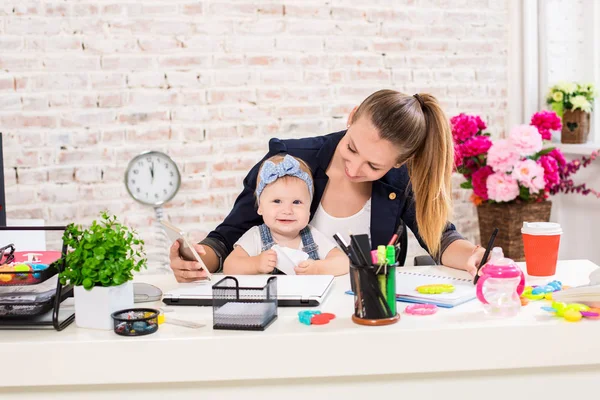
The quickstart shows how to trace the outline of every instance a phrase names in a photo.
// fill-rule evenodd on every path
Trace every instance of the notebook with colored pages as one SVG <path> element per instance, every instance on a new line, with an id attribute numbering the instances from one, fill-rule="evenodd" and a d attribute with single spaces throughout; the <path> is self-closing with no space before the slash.
<path id="1" fill-rule="evenodd" d="M 473 284 L 471 276 L 465 272 L 441 266 L 428 266 L 426 267 L 406 267 L 397 270 L 396 281 L 396 286 L 397 300 L 400 301 L 414 303 L 425 303 L 434 304 L 440 307 L 451 308 L 472 300 L 476 298 L 476 286 Z M 416 291 L 416 287 L 431 284 L 452 284 L 455 288 L 454 292 L 450 293 L 436 294 L 422 294 Z"/>

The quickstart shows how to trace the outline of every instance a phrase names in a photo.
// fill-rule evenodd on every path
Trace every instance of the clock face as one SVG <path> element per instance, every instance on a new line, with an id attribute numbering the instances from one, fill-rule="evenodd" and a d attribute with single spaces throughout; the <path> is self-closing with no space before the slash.
<path id="1" fill-rule="evenodd" d="M 147 205 L 159 206 L 173 198 L 178 191 L 181 181 L 180 173 L 174 161 L 167 155 L 163 153 L 155 151 L 149 151 L 141 154 L 137 156 L 130 162 L 125 174 L 125 185 L 130 195 L 136 200 Z"/>

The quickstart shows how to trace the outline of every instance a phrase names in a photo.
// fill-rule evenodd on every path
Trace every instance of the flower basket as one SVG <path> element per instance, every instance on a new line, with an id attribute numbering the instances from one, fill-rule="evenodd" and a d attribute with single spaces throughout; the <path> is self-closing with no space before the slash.
<path id="1" fill-rule="evenodd" d="M 521 229 L 524 221 L 531 222 L 549 222 L 552 204 L 551 201 L 542 201 L 533 203 L 482 203 L 477 208 L 480 232 L 480 240 L 482 244 L 486 244 L 494 229 L 498 226 L 499 230 L 494 245 L 502 248 L 505 256 L 516 261 L 524 261 L 524 253 Z"/>
<path id="2" fill-rule="evenodd" d="M 590 129 L 590 113 L 579 110 L 565 110 L 562 119 L 561 143 L 570 144 L 579 144 L 587 142 Z"/>

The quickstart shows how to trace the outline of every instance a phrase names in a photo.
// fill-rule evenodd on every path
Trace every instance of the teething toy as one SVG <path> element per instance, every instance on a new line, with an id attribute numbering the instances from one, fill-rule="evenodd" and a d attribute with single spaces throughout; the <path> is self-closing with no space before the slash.
<path id="1" fill-rule="evenodd" d="M 433 294 L 452 293 L 455 289 L 454 285 L 448 284 L 427 284 L 429 285 L 424 285 L 416 287 L 416 291 L 422 294 Z"/>
<path id="2" fill-rule="evenodd" d="M 408 305 L 405 309 L 405 313 L 413 315 L 431 315 L 436 313 L 438 308 L 436 305 L 430 304 L 415 304 L 411 305 Z"/>

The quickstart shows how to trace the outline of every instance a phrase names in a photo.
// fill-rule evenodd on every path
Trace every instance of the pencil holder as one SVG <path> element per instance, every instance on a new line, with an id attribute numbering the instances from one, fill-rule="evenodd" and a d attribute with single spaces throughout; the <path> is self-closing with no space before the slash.
<path id="1" fill-rule="evenodd" d="M 263 287 L 240 287 L 238 281 L 235 277 L 227 276 L 212 286 L 213 300 L 213 329 L 250 330 L 265 330 L 277 317 L 277 277 L 270 277 Z"/>
<path id="2" fill-rule="evenodd" d="M 376 326 L 387 325 L 395 323 L 401 318 L 396 310 L 396 286 L 395 282 L 396 274 L 396 266 L 362 266 L 350 265 L 350 272 L 351 286 L 354 297 L 355 310 L 352 318 L 353 322 L 361 325 Z"/>

